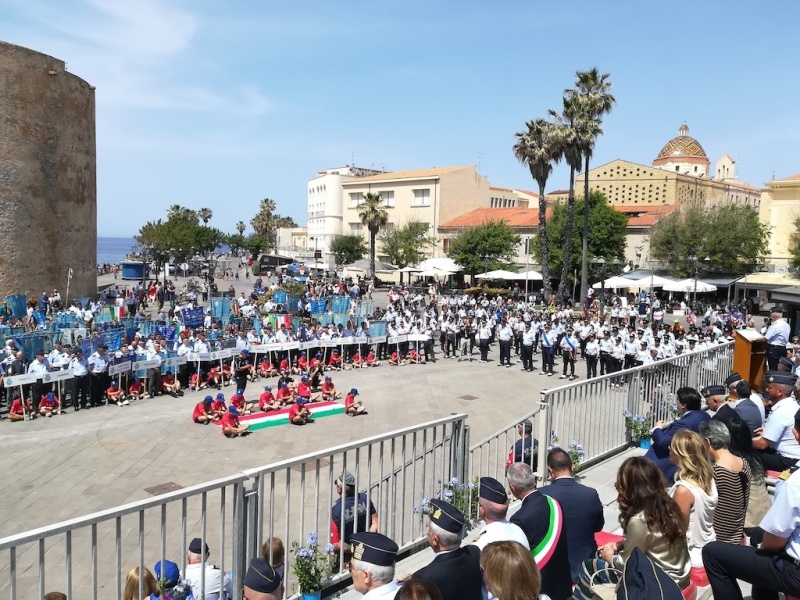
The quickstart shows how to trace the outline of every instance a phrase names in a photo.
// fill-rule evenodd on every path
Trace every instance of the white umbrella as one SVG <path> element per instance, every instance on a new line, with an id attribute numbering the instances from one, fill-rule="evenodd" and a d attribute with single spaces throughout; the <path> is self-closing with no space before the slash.
<path id="1" fill-rule="evenodd" d="M 404 273 L 416 273 L 420 271 L 421 270 L 417 268 L 412 266 L 407 266 L 398 270 L 397 272 Z"/>
<path id="2" fill-rule="evenodd" d="M 442 257 L 438 258 L 430 258 L 418 263 L 417 268 L 422 271 L 430 269 L 436 269 L 440 271 L 444 271 L 453 273 L 458 272 L 463 270 L 463 268 L 450 258 L 446 257 Z"/>
<path id="3" fill-rule="evenodd" d="M 476 278 L 481 279 L 496 279 L 511 280 L 519 278 L 519 274 L 511 271 L 499 269 L 501 270 L 495 270 L 476 275 Z"/>
<path id="4" fill-rule="evenodd" d="M 517 279 L 523 280 L 538 281 L 544 280 L 541 272 L 533 270 L 528 271 L 517 274 Z"/>
<path id="5" fill-rule="evenodd" d="M 598 282 L 591 286 L 595 289 L 599 289 L 603 288 L 610 289 L 624 288 L 635 287 L 639 285 L 638 281 L 625 278 L 621 276 L 613 276 L 603 282 Z"/>
<path id="6" fill-rule="evenodd" d="M 434 268 L 430 268 L 413 274 L 419 277 L 441 277 L 455 274 L 453 272 Z"/>
<path id="7" fill-rule="evenodd" d="M 671 282 L 663 287 L 664 291 L 691 292 L 695 290 L 699 293 L 704 293 L 713 292 L 718 289 L 715 285 L 691 278 L 687 278 L 679 281 Z"/>

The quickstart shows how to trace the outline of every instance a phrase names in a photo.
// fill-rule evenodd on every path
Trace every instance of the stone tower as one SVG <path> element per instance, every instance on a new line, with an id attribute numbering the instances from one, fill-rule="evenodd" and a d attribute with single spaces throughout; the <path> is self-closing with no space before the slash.
<path id="1" fill-rule="evenodd" d="M 25 292 L 36 297 L 57 288 L 64 299 L 68 270 L 74 270 L 70 285 L 70 298 L 93 295 L 97 292 L 96 271 L 97 220 L 95 109 L 94 86 L 66 71 L 64 62 L 50 56 L 0 41 L 0 299 L 8 294 Z"/>

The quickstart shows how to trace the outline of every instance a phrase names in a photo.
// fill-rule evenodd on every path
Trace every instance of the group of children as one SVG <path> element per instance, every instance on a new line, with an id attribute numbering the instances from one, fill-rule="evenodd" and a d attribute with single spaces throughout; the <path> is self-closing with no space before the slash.
<path id="1" fill-rule="evenodd" d="M 28 419 L 33 419 L 38 416 L 49 417 L 56 415 L 62 414 L 61 402 L 54 392 L 49 392 L 40 399 L 37 407 L 34 409 L 30 398 L 26 399 L 24 405 L 21 398 L 17 398 L 13 401 L 9 411 L 8 417 L 10 421 L 22 421 Z"/>

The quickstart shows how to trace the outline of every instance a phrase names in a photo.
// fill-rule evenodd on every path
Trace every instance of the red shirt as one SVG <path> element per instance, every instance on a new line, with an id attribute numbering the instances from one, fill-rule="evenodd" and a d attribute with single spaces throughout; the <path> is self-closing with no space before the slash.
<path id="1" fill-rule="evenodd" d="M 259 408 L 263 409 L 265 405 L 275 403 L 275 398 L 271 391 L 266 391 L 261 394 L 259 401 Z"/>
<path id="2" fill-rule="evenodd" d="M 280 371 L 282 372 L 290 369 L 290 365 L 288 359 L 282 359 L 280 363 Z"/>
<path id="3" fill-rule="evenodd" d="M 225 401 L 216 400 L 216 399 L 212 402 L 211 409 L 214 411 L 227 411 L 227 408 L 224 402 Z"/>
<path id="4" fill-rule="evenodd" d="M 308 384 L 300 381 L 297 388 L 297 392 L 298 396 L 306 398 L 310 398 L 311 390 Z"/>
<path id="5" fill-rule="evenodd" d="M 367 357 L 366 360 L 367 364 L 372 363 L 375 361 L 375 356 L 373 352 L 370 352 Z"/>
<path id="6" fill-rule="evenodd" d="M 203 378 L 197 375 L 199 374 L 195 373 L 190 377 L 190 381 L 193 385 L 198 383 L 198 381 L 202 382 Z"/>
<path id="7" fill-rule="evenodd" d="M 272 369 L 272 366 L 270 362 L 266 360 L 265 360 L 260 363 L 260 370 L 262 370 L 267 371 Z"/>
<path id="8" fill-rule="evenodd" d="M 170 385 L 174 384 L 175 378 L 174 380 L 174 376 L 170 374 L 171 375 L 163 375 L 162 378 L 162 385 L 167 384 L 165 385 Z"/>
<path id="9" fill-rule="evenodd" d="M 21 399 L 18 398 L 13 401 L 10 409 L 10 413 L 22 415 L 24 413 L 22 404 Z M 29 413 L 32 409 L 30 401 L 26 401 L 26 409 Z"/>
<path id="10" fill-rule="evenodd" d="M 329 360 L 329 365 L 333 366 L 338 365 L 341 363 L 341 356 L 337 354 L 332 354 Z"/>
<path id="11" fill-rule="evenodd" d="M 281 387 L 283 388 L 279 388 L 277 395 L 277 400 L 282 400 L 288 397 L 291 397 L 291 392 L 288 387 Z"/>
<path id="12" fill-rule="evenodd" d="M 243 395 L 234 395 L 230 397 L 229 403 L 234 406 L 238 409 L 243 407 L 245 403 L 245 399 Z"/>
<path id="13" fill-rule="evenodd" d="M 299 368 L 304 370 L 306 369 L 308 365 L 307 361 L 305 357 L 301 355 L 298 359 L 297 363 Z"/>
<path id="14" fill-rule="evenodd" d="M 233 416 L 230 412 L 227 412 L 221 417 L 220 422 L 223 428 L 227 426 L 232 427 L 239 427 L 239 421 L 238 417 Z"/>
<path id="15" fill-rule="evenodd" d="M 219 367 L 213 367 L 209 370 L 208 375 L 211 376 L 211 377 L 219 375 L 220 370 Z"/>
<path id="16" fill-rule="evenodd" d="M 416 359 L 417 357 L 417 353 L 415 350 L 411 350 L 409 354 L 409 357 L 412 359 Z"/>
<path id="17" fill-rule="evenodd" d="M 346 409 L 348 409 L 353 406 L 356 400 L 356 396 L 349 393 L 348 393 L 345 398 L 345 405 Z"/>
<path id="18" fill-rule="evenodd" d="M 321 363 L 321 360 L 315 357 L 311 361 L 311 367 L 314 368 L 318 367 Z"/>
<path id="19" fill-rule="evenodd" d="M 303 407 L 298 403 L 294 403 L 290 409 L 289 416 L 289 420 L 291 421 L 300 414 L 304 407 Z"/>
<path id="20" fill-rule="evenodd" d="M 361 356 L 359 353 L 355 353 L 352 360 L 353 363 L 356 364 L 360 363 L 362 359 L 361 360 Z"/>
<path id="21" fill-rule="evenodd" d="M 325 382 L 322 387 L 322 391 L 326 393 L 331 393 L 335 391 L 335 387 L 333 383 L 331 382 Z"/>
<path id="22" fill-rule="evenodd" d="M 107 388 L 107 393 L 110 394 L 116 393 L 118 392 L 120 388 L 118 387 L 110 386 L 112 387 Z"/>
<path id="23" fill-rule="evenodd" d="M 400 359 L 401 358 L 398 352 L 397 353 L 396 351 L 392 353 L 392 360 L 396 361 Z"/>
<path id="24" fill-rule="evenodd" d="M 142 389 L 143 386 L 141 382 L 137 381 L 136 382 L 132 382 L 129 386 L 129 392 L 132 393 L 140 393 Z M 195 377 L 197 376 L 193 376 L 193 380 Z"/>
<path id="25" fill-rule="evenodd" d="M 207 415 L 204 402 L 199 402 L 194 408 L 192 415 L 192 421 L 201 416 Z"/>
<path id="26" fill-rule="evenodd" d="M 39 408 L 53 408 L 58 402 L 58 398 L 54 397 L 51 401 L 45 394 L 41 399 L 39 403 Z"/>

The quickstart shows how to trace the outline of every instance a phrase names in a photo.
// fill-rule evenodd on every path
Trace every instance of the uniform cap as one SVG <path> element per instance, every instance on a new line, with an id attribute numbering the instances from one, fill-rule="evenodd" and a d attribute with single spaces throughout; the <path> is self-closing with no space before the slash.
<path id="1" fill-rule="evenodd" d="M 197 554 L 203 554 L 202 549 L 203 546 L 200 538 L 194 538 L 190 543 L 188 549 L 190 553 Z M 205 545 L 205 553 L 209 553 L 209 548 L 207 542 Z"/>
<path id="2" fill-rule="evenodd" d="M 728 391 L 726 386 L 722 385 L 713 385 L 702 388 L 701 392 L 702 396 L 707 398 L 713 396 L 726 395 Z"/>
<path id="3" fill-rule="evenodd" d="M 355 478 L 353 474 L 345 470 L 335 481 L 336 485 L 341 485 L 343 484 L 348 486 L 352 486 L 356 484 Z"/>
<path id="4" fill-rule="evenodd" d="M 280 574 L 276 572 L 272 566 L 261 558 L 253 558 L 243 580 L 243 585 L 248 588 L 252 589 L 254 592 L 267 594 L 273 592 L 279 588 L 282 582 Z"/>
<path id="5" fill-rule="evenodd" d="M 794 373 L 788 372 L 770 371 L 765 374 L 766 382 L 768 383 L 774 383 L 794 386 L 798 377 Z"/>
<path id="6" fill-rule="evenodd" d="M 228 409 L 229 413 L 234 416 L 238 416 L 239 414 L 238 409 L 234 406 L 230 406 Z"/>
<path id="7" fill-rule="evenodd" d="M 356 396 L 354 395 L 359 395 L 359 393 L 357 389 L 356 388 L 352 388 L 350 391 L 350 394 Z"/>
<path id="8" fill-rule="evenodd" d="M 264 387 L 265 391 L 271 391 L 272 389 L 272 387 L 268 385 Z"/>
<path id="9" fill-rule="evenodd" d="M 460 533 L 465 525 L 465 519 L 462 513 L 457 509 L 445 501 L 437 499 L 432 499 L 430 503 L 432 510 L 430 517 L 431 521 L 446 531 L 453 533 Z"/>
<path id="10" fill-rule="evenodd" d="M 789 359 L 786 357 L 781 357 L 778 364 L 786 369 L 790 372 L 794 371 L 795 366 L 793 362 Z"/>
<path id="11" fill-rule="evenodd" d="M 394 564 L 399 547 L 396 543 L 386 536 L 380 533 L 362 532 L 358 532 L 350 535 L 350 540 L 352 547 L 352 559 L 379 566 L 390 566 Z"/>
<path id="12" fill-rule="evenodd" d="M 479 497 L 497 504 L 506 504 L 508 501 L 508 497 L 504 487 L 499 481 L 491 477 L 480 477 Z"/>
<path id="13" fill-rule="evenodd" d="M 162 564 L 161 560 L 154 565 L 154 570 L 157 580 L 165 580 L 167 584 L 172 585 L 177 584 L 180 579 L 180 572 L 177 564 L 168 560 L 163 560 L 164 568 L 163 577 L 161 569 Z"/>
<path id="14" fill-rule="evenodd" d="M 224 401 L 225 399 L 225 397 L 223 393 L 219 393 L 216 395 L 216 399 Z"/>
<path id="15" fill-rule="evenodd" d="M 204 402 L 209 402 L 213 401 L 213 397 L 211 395 L 207 395 L 204 399 Z"/>

